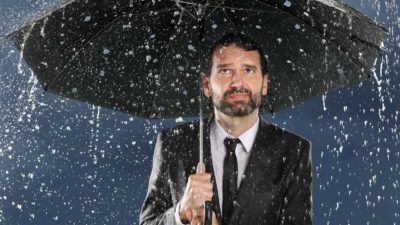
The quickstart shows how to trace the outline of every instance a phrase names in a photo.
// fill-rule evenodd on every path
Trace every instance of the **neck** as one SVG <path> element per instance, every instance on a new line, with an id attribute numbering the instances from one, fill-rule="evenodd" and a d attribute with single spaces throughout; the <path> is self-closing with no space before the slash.
<path id="1" fill-rule="evenodd" d="M 252 113 L 246 116 L 239 117 L 235 117 L 229 116 L 215 109 L 214 108 L 215 116 L 217 121 L 225 131 L 231 135 L 236 138 L 239 136 L 251 127 L 257 121 L 258 113 L 258 109 L 253 111 Z"/>

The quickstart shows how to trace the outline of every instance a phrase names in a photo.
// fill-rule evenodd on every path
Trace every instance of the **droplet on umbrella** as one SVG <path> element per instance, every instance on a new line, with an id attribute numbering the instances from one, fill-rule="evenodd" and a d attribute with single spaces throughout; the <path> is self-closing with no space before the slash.
<path id="1" fill-rule="evenodd" d="M 188 47 L 189 50 L 194 51 L 195 51 L 195 49 L 193 45 L 189 44 Z"/>
<path id="2" fill-rule="evenodd" d="M 261 26 L 259 25 L 254 26 L 257 28 L 255 29 L 261 29 Z"/>
<path id="3" fill-rule="evenodd" d="M 214 29 L 216 29 L 218 27 L 217 24 L 213 24 L 212 27 Z"/>
<path id="4" fill-rule="evenodd" d="M 152 59 L 151 55 L 147 55 L 146 58 L 147 63 L 148 62 Z"/>
<path id="5" fill-rule="evenodd" d="M 72 93 L 77 93 L 78 92 L 77 88 L 72 88 Z"/>
<path id="6" fill-rule="evenodd" d="M 286 0 L 283 5 L 287 7 L 291 7 L 291 3 L 292 5 L 291 1 L 287 0 Z"/>
<path id="7" fill-rule="evenodd" d="M 340 77 L 344 76 L 344 72 L 343 68 L 339 68 L 337 69 L 337 73 Z"/>
<path id="8" fill-rule="evenodd" d="M 183 71 L 184 71 L 184 67 L 182 66 L 178 66 L 178 70 Z"/>
<path id="9" fill-rule="evenodd" d="M 110 50 L 108 49 L 104 49 L 103 52 L 103 54 L 109 54 L 110 52 Z"/>
<path id="10" fill-rule="evenodd" d="M 299 24 L 295 24 L 295 29 L 297 29 L 297 30 L 301 28 Z"/>
<path id="11" fill-rule="evenodd" d="M 84 20 L 84 22 L 87 22 L 91 20 L 91 16 L 86 16 Z"/>

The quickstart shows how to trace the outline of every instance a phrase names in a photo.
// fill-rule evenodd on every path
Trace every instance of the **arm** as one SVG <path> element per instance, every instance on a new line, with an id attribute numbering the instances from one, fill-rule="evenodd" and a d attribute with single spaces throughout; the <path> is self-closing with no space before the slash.
<path id="1" fill-rule="evenodd" d="M 311 153 L 311 144 L 307 141 L 303 140 L 294 151 L 296 152 L 296 159 L 292 167 L 289 171 L 286 184 L 287 184 L 287 190 L 283 200 L 281 213 L 281 224 L 302 225 L 312 225 L 312 197 L 311 193 L 312 187 L 312 176 Z"/>
<path id="2" fill-rule="evenodd" d="M 163 224 L 175 224 L 174 215 L 175 206 L 173 205 L 171 195 L 170 186 L 168 182 L 169 174 L 168 165 L 167 165 L 169 161 L 167 152 L 163 146 L 162 134 L 158 134 L 157 140 L 154 152 L 152 170 L 149 182 L 148 191 L 142 207 L 140 215 L 140 225 Z"/>

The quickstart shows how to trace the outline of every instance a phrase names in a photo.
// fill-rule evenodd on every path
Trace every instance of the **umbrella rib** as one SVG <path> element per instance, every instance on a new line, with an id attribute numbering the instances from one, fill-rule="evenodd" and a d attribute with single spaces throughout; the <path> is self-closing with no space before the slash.
<path id="1" fill-rule="evenodd" d="M 186 12 L 187 13 L 192 17 L 197 20 L 198 18 L 192 14 L 180 4 L 178 4 L 182 1 L 177 0 L 173 1 L 176 2 L 177 7 L 181 9 L 181 10 Z M 174 0 L 170 0 L 172 1 Z M 185 3 L 184 1 L 183 3 Z"/>
<path id="2" fill-rule="evenodd" d="M 237 30 L 237 26 L 236 25 L 232 20 L 228 14 L 227 14 L 225 10 L 222 10 L 224 14 L 225 14 L 227 18 L 235 28 L 235 30 Z"/>
<path id="3" fill-rule="evenodd" d="M 214 8 L 209 14 L 205 16 L 205 18 L 209 17 L 216 9 L 220 8 L 220 6 L 226 1 L 223 1 L 215 7 Z"/>

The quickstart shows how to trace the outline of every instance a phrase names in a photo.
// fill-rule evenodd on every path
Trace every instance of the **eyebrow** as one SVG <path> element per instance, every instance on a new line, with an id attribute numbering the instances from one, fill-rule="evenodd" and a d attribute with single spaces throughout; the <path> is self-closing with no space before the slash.
<path id="1" fill-rule="evenodd" d="M 225 68 L 230 66 L 234 64 L 232 63 L 228 63 L 224 64 L 220 64 L 215 67 L 219 68 Z M 257 69 L 257 66 L 250 64 L 243 64 L 243 66 L 249 68 L 253 69 Z"/>
<path id="2" fill-rule="evenodd" d="M 230 66 L 234 64 L 232 63 L 228 63 L 224 64 L 220 64 L 215 67 L 219 68 L 225 68 Z"/>

